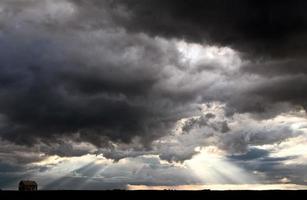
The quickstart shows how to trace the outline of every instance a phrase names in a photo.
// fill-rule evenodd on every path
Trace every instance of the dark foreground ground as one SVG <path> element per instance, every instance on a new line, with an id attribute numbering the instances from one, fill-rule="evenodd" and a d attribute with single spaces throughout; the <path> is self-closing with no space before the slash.
<path id="1" fill-rule="evenodd" d="M 181 198 L 189 198 L 188 200 L 196 199 L 193 197 L 201 197 L 201 199 L 209 199 L 224 198 L 248 199 L 272 199 L 282 198 L 294 200 L 297 199 L 307 199 L 307 191 L 172 191 L 166 190 L 168 191 L 46 191 L 28 192 L 6 191 L 0 191 L 0 199 L 7 199 L 15 197 L 19 197 L 32 199 L 39 198 L 37 199 L 58 198 L 68 196 L 71 200 L 74 196 L 76 199 L 80 199 L 90 200 L 89 197 L 95 197 L 95 199 L 105 199 L 122 197 L 126 199 L 128 198 L 139 199 L 146 199 L 159 197 L 168 198 L 172 198 L 176 197 Z"/>

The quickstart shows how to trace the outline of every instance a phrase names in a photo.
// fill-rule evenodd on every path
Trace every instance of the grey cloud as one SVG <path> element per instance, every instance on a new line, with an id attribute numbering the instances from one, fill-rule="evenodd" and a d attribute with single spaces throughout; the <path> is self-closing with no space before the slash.
<path id="1" fill-rule="evenodd" d="M 26 1 L 1 1 L 0 20 L 0 114 L 0 137 L 16 144 L 1 151 L 4 159 L 12 155 L 12 163 L 29 163 L 38 161 L 46 157 L 37 157 L 39 151 L 47 155 L 78 156 L 90 153 L 101 153 L 106 157 L 118 161 L 127 157 L 136 157 L 152 154 L 171 162 L 182 162 L 192 158 L 196 153 L 195 148 L 199 146 L 215 145 L 231 154 L 245 154 L 250 146 L 276 143 L 296 135 L 287 125 L 275 127 L 271 129 L 246 124 L 240 129 L 235 129 L 228 123 L 236 113 L 252 113 L 255 120 L 269 119 L 281 113 L 294 109 L 293 105 L 306 106 L 306 83 L 305 54 L 306 28 L 305 3 L 301 1 L 296 5 L 282 2 L 278 4 L 247 1 L 228 2 L 224 1 L 194 1 L 190 3 L 181 0 L 107 1 L 92 0 L 88 1 Z M 180 61 L 182 56 L 176 45 L 177 40 L 170 38 L 182 39 L 205 46 L 204 43 L 219 46 L 228 46 L 236 50 L 233 55 L 244 64 L 233 69 L 233 63 L 221 64 L 218 59 L 209 62 L 205 58 L 194 65 Z M 212 113 L 187 121 L 182 130 L 185 134 L 175 136 L 170 133 L 179 119 L 200 115 L 199 105 L 213 101 L 217 101 L 226 104 L 226 115 L 221 118 Z M 7 150 L 11 148 L 15 150 L 22 147 L 21 151 L 14 154 Z M 24 153 L 34 151 L 35 147 L 39 147 L 32 156 Z M 78 146 L 81 142 L 88 143 L 87 147 Z"/>
<path id="2" fill-rule="evenodd" d="M 186 120 L 172 133 L 154 141 L 149 149 L 144 150 L 142 147 L 136 145 L 138 142 L 129 145 L 119 144 L 110 148 L 102 148 L 98 151 L 108 158 L 119 160 L 128 157 L 137 157 L 143 155 L 159 155 L 160 159 L 172 162 L 183 162 L 192 158 L 199 153 L 196 147 L 202 147 L 215 146 L 222 150 L 228 155 L 232 155 L 239 158 L 252 157 L 260 154 L 260 156 L 264 155 L 268 152 L 256 151 L 250 152 L 250 148 L 254 146 L 260 146 L 264 145 L 277 144 L 291 138 L 299 136 L 304 133 L 300 130 L 295 130 L 291 128 L 289 123 L 279 123 L 268 120 L 260 120 L 248 115 L 239 115 L 240 120 L 225 115 L 218 110 L 216 110 L 217 115 L 212 116 L 211 111 L 207 114 L 205 113 L 198 117 L 194 117 Z"/>
<path id="3" fill-rule="evenodd" d="M 159 150 L 160 158 L 164 160 L 182 162 L 191 159 L 193 156 L 198 154 L 195 147 L 202 147 L 215 146 L 222 150 L 224 150 L 226 154 L 231 155 L 235 157 L 242 158 L 254 157 L 259 154 L 262 156 L 268 153 L 264 151 L 250 151 L 250 147 L 257 146 L 276 144 L 298 136 L 303 135 L 303 131 L 291 129 L 289 123 L 273 123 L 268 120 L 260 120 L 254 119 L 250 116 L 243 116 L 241 123 L 236 119 L 232 119 L 222 115 L 219 115 L 204 124 L 201 116 L 197 119 L 193 118 L 187 121 L 182 127 L 181 132 L 174 135 L 162 138 L 160 142 L 154 143 Z M 186 126 L 190 127 L 187 133 L 186 131 Z M 237 124 L 235 127 L 233 123 Z"/>
<path id="4" fill-rule="evenodd" d="M 211 113 L 207 113 L 209 114 L 203 115 L 199 118 L 197 119 L 193 118 L 187 121 L 182 128 L 182 131 L 185 132 L 190 132 L 193 128 L 198 127 L 202 127 L 207 126 L 210 119 L 210 118 L 214 118 L 215 116 L 215 115 Z"/>
<path id="5" fill-rule="evenodd" d="M 20 146 L 12 143 L 0 140 L 1 147 L 0 148 L 0 160 L 5 163 L 9 165 L 16 166 L 20 165 L 21 166 L 40 161 L 46 158 L 46 156 L 45 155 L 41 155 L 41 153 L 37 148 L 33 148 L 31 149 L 24 146 Z"/>
<path id="6" fill-rule="evenodd" d="M 229 157 L 232 159 L 233 159 L 241 161 L 255 160 L 256 159 L 266 157 L 269 155 L 269 151 L 264 150 L 260 149 L 252 148 L 254 149 L 250 149 L 246 154 L 240 155 L 233 155 Z"/>
<path id="7" fill-rule="evenodd" d="M 306 1 L 284 1 L 280 2 L 270 1 L 245 1 L 237 0 L 233 2 L 225 1 L 195 1 L 191 2 L 172 0 L 163 1 L 150 0 L 144 1 L 130 0 L 126 1 L 118 0 L 113 4 L 126 8 L 126 12 L 130 14 L 118 21 L 128 30 L 134 32 L 147 32 L 149 35 L 183 39 L 201 44 L 205 42 L 213 45 L 224 46 L 229 46 L 241 52 L 241 56 L 250 60 L 251 62 L 247 67 L 243 67 L 242 71 L 248 72 L 251 76 L 258 75 L 269 78 L 264 81 L 264 87 L 258 88 L 259 92 L 247 91 L 240 91 L 238 96 L 244 96 L 235 102 L 231 100 L 229 106 L 237 112 L 266 112 L 262 105 L 269 107 L 273 104 L 277 103 L 286 102 L 306 107 L 304 97 L 306 85 L 305 81 L 298 81 L 296 75 L 302 75 L 306 74 L 306 64 L 305 60 L 306 48 L 307 16 L 304 10 L 307 6 Z M 287 79 L 280 83 L 276 82 L 272 82 L 268 79 L 277 77 L 285 75 Z M 259 99 L 258 102 L 251 102 L 247 105 L 241 106 L 241 104 L 245 104 L 250 99 Z"/>
<path id="8" fill-rule="evenodd" d="M 255 127 L 248 125 L 244 128 L 234 131 L 230 134 L 224 136 L 219 143 L 221 148 L 233 153 L 246 153 L 249 146 L 253 146 L 279 143 L 289 138 L 293 138 L 303 133 L 299 131 L 292 130 L 286 125 L 280 125 L 273 127 L 269 128 L 265 126 Z"/>
<path id="9" fill-rule="evenodd" d="M 250 149 L 245 155 L 233 156 L 229 157 L 230 160 L 239 165 L 251 173 L 257 173 L 259 178 L 261 182 L 265 184 L 280 183 L 284 183 L 283 181 L 287 181 L 286 183 L 289 183 L 305 185 L 306 183 L 306 164 L 289 164 L 285 165 L 284 162 L 290 161 L 297 158 L 296 156 L 284 157 L 273 157 L 269 151 L 257 149 Z"/>

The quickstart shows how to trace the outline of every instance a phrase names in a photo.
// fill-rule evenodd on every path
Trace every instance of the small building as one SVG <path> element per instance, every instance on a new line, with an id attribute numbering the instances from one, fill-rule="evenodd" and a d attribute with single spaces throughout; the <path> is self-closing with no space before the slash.
<path id="1" fill-rule="evenodd" d="M 19 182 L 19 191 L 37 191 L 38 186 L 36 182 L 34 181 L 27 180 L 23 180 Z"/>

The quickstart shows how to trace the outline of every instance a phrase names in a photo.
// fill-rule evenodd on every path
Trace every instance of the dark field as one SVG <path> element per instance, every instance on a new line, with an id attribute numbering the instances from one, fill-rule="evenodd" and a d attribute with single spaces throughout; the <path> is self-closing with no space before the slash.
<path id="1" fill-rule="evenodd" d="M 29 192 L 7 191 L 0 191 L 0 200 L 2 196 L 7 198 L 6 199 L 14 197 L 24 197 L 32 199 L 37 197 L 40 198 L 45 198 L 70 197 L 75 197 L 79 198 L 84 199 L 91 197 L 98 197 L 99 199 L 110 198 L 108 197 L 115 198 L 121 197 L 126 198 L 153 198 L 157 197 L 172 198 L 176 197 L 181 198 L 193 198 L 200 197 L 203 199 L 213 199 L 225 197 L 226 198 L 237 198 L 248 199 L 252 198 L 261 199 L 265 198 L 270 199 L 275 199 L 279 197 L 284 198 L 306 199 L 307 191 L 281 191 L 283 190 L 275 191 L 173 191 L 169 190 L 161 191 L 125 191 L 116 190 L 112 191 L 45 191 Z"/>

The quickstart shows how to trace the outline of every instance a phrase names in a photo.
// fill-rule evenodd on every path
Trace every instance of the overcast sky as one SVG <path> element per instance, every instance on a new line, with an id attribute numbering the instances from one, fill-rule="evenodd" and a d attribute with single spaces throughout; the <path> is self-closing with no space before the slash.
<path id="1" fill-rule="evenodd" d="M 215 189 L 307 189 L 307 2 L 298 0 L 290 1 L 214 0 L 44 0 L 0 0 L 0 189 L 17 189 L 18 182 L 23 179 L 37 180 L 40 189 L 202 189 L 206 188 Z"/>

